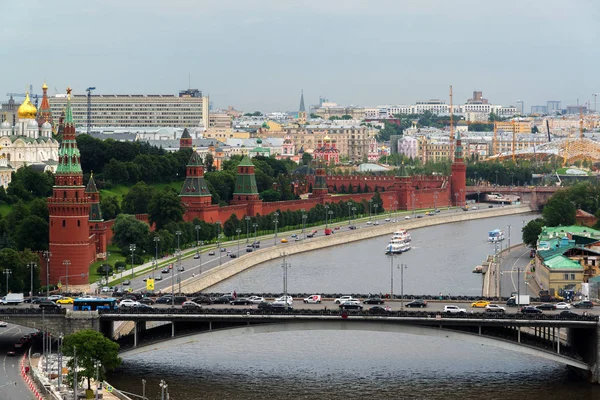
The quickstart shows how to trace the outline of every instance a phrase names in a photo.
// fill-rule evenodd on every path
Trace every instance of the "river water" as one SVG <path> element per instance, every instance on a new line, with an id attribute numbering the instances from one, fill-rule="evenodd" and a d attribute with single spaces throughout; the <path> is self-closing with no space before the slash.
<path id="1" fill-rule="evenodd" d="M 146 379 L 146 394 L 151 400 L 161 399 L 158 383 L 162 378 L 167 382 L 171 400 L 337 399 L 420 399 L 503 400 L 522 399 L 535 400 L 600 399 L 600 387 L 592 385 L 560 364 L 504 350 L 454 340 L 378 332 L 343 331 L 309 331 L 253 334 L 241 337 L 211 336 L 210 341 L 173 346 L 167 342 L 140 354 L 124 356 L 124 365 L 107 379 L 115 386 L 129 392 L 142 393 L 141 379 Z M 482 277 L 470 272 L 491 250 L 486 240 L 487 231 L 512 225 L 512 244 L 519 242 L 521 221 L 536 217 L 532 215 L 498 218 L 413 230 L 413 250 L 398 257 L 398 262 L 406 263 L 405 293 L 447 293 L 480 294 Z M 376 292 L 389 290 L 389 259 L 382 253 L 389 238 L 382 237 L 366 241 L 291 257 L 290 291 L 307 292 Z M 278 291 L 281 287 L 281 269 L 278 263 L 269 263 L 250 270 L 214 287 L 214 291 Z"/>

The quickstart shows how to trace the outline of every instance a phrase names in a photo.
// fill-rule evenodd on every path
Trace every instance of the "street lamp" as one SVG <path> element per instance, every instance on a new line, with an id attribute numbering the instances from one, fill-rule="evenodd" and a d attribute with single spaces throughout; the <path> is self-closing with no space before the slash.
<path id="1" fill-rule="evenodd" d="M 286 253 L 285 252 L 280 254 L 283 258 L 282 266 L 283 270 L 283 289 L 284 295 L 283 295 L 285 307 L 286 312 L 288 309 L 288 268 L 291 268 L 291 264 L 286 262 Z"/>
<path id="2" fill-rule="evenodd" d="M 217 238 L 216 242 L 217 250 L 219 253 L 219 264 L 220 266 L 222 262 L 221 259 L 221 255 L 220 244 L 219 239 L 220 241 L 220 235 L 221 221 L 216 221 L 218 232 L 217 234 Z"/>
<path id="3" fill-rule="evenodd" d="M 461 200 L 463 196 L 463 192 L 464 190 L 462 188 L 459 190 L 460 194 L 460 195 Z M 464 206 L 466 206 L 466 198 L 465 196 L 465 201 Z"/>
<path id="4" fill-rule="evenodd" d="M 165 396 L 165 391 L 167 391 L 167 397 L 168 395 L 168 386 L 164 380 L 161 380 L 159 384 L 159 386 L 161 389 L 161 400 L 167 400 L 167 398 Z"/>
<path id="5" fill-rule="evenodd" d="M 511 246 L 511 226 L 509 223 L 508 228 L 508 248 L 512 247 Z"/>
<path id="6" fill-rule="evenodd" d="M 377 212 L 378 206 L 378 204 L 374 204 L 374 206 L 373 206 L 375 210 L 375 216 L 379 215 L 378 214 Z"/>
<path id="7" fill-rule="evenodd" d="M 477 205 L 479 208 L 480 196 L 480 192 L 478 189 L 477 194 Z"/>
<path id="8" fill-rule="evenodd" d="M 394 201 L 394 218 L 398 217 L 397 216 L 398 208 L 398 201 Z"/>
<path id="9" fill-rule="evenodd" d="M 368 200 L 369 204 L 369 220 L 370 222 L 372 218 L 371 213 L 371 208 L 373 200 L 372 198 Z"/>
<path id="10" fill-rule="evenodd" d="M 495 184 L 496 182 L 496 186 L 498 186 L 498 175 L 499 171 L 495 171 L 496 180 Z"/>
<path id="11" fill-rule="evenodd" d="M 9 287 L 8 283 L 9 281 L 9 277 L 12 273 L 12 270 L 6 269 L 2 272 L 5 274 L 6 278 L 6 294 L 10 293 L 9 292 Z"/>
<path id="12" fill-rule="evenodd" d="M 351 223 L 351 202 L 347 202 L 348 210 L 348 225 L 352 224 Z"/>
<path id="13" fill-rule="evenodd" d="M 196 247 L 200 246 L 199 245 L 199 233 L 201 229 L 201 226 L 199 225 L 195 225 L 196 237 Z M 197 247 L 197 252 L 198 254 L 199 250 Z"/>
<path id="14" fill-rule="evenodd" d="M 26 265 L 29 266 L 31 270 L 31 280 L 30 285 L 31 283 L 30 290 L 30 300 L 32 300 L 33 296 L 33 280 L 34 268 L 37 267 L 37 264 L 33 262 L 31 262 Z M 33 306 L 33 302 L 31 302 L 32 307 Z"/>
<path id="15" fill-rule="evenodd" d="M 46 260 L 46 289 L 47 297 L 49 297 L 49 288 L 50 284 L 49 279 L 49 261 L 51 256 L 52 256 L 51 252 L 47 251 L 45 251 L 44 250 L 43 255 Z"/>
<path id="16" fill-rule="evenodd" d="M 459 193 L 457 192 L 455 192 L 455 205 L 458 206 L 458 199 Z"/>
<path id="17" fill-rule="evenodd" d="M 256 245 L 257 233 L 257 229 L 258 225 L 257 223 L 253 223 L 254 233 L 254 243 L 252 244 Z M 254 248 L 256 248 L 255 246 Z"/>
<path id="18" fill-rule="evenodd" d="M 475 178 L 475 186 L 477 186 L 477 178 L 478 172 L 476 171 L 474 172 Z"/>
<path id="19" fill-rule="evenodd" d="M 414 192 L 411 194 L 412 200 L 412 207 L 413 217 L 415 214 L 415 200 L 416 194 Z"/>
<path id="20" fill-rule="evenodd" d="M 391 220 L 392 212 L 391 208 L 393 198 L 394 197 L 390 196 L 388 197 L 390 206 L 388 211 L 389 217 Z"/>
<path id="21" fill-rule="evenodd" d="M 437 210 L 437 202 L 438 194 L 436 193 L 435 192 L 433 196 L 434 200 L 434 210 Z"/>
<path id="22" fill-rule="evenodd" d="M 275 212 L 273 213 L 274 219 L 273 221 L 275 226 L 274 241 L 274 245 L 278 244 L 277 243 L 277 231 L 278 219 L 279 213 L 277 212 Z"/>
<path id="23" fill-rule="evenodd" d="M 70 260 L 64 260 L 63 263 L 64 266 L 65 264 L 66 272 L 66 293 L 69 293 L 69 287 L 68 283 L 69 273 L 69 267 L 71 264 Z"/>
<path id="24" fill-rule="evenodd" d="M 328 221 L 329 205 L 327 204 L 324 206 L 325 210 L 325 214 L 326 230 L 328 227 Z"/>
<path id="25" fill-rule="evenodd" d="M 251 218 L 249 216 L 245 216 L 246 226 L 246 243 L 250 242 L 249 241 L 249 222 Z"/>
<path id="26" fill-rule="evenodd" d="M 511 177 L 511 187 L 514 186 L 514 172 L 512 172 L 510 173 Z"/>
<path id="27" fill-rule="evenodd" d="M 237 227 L 236 232 L 238 234 L 237 249 L 237 253 L 238 253 L 237 255 L 239 256 L 239 245 L 241 229 Z"/>
<path id="28" fill-rule="evenodd" d="M 334 214 L 333 210 L 329 210 L 328 212 L 329 216 L 329 223 L 332 223 L 333 215 Z"/>
<path id="29" fill-rule="evenodd" d="M 198 253 L 199 257 L 199 274 L 203 273 L 202 272 L 202 259 L 201 257 L 202 253 L 201 251 Z M 199 244 L 200 248 L 201 247 L 204 245 L 204 241 L 200 241 Z"/>
<path id="30" fill-rule="evenodd" d="M 181 231 L 176 231 L 175 233 L 177 237 L 177 249 L 178 265 L 178 269 L 180 269 L 180 237 L 182 233 Z M 171 268 L 172 282 L 172 307 L 174 307 L 174 268 Z"/>
<path id="31" fill-rule="evenodd" d="M 101 362 L 98 360 L 97 359 L 94 363 L 95 370 L 96 374 L 96 400 L 100 399 L 99 398 L 99 389 L 100 385 L 99 380 L 99 369 L 101 366 Z"/>
<path id="32" fill-rule="evenodd" d="M 306 235 L 305 230 L 306 220 L 308 217 L 307 215 L 303 213 L 302 216 L 302 229 L 303 239 L 306 239 Z M 303 212 L 305 211 L 303 210 L 302 210 Z"/>
<path id="33" fill-rule="evenodd" d="M 354 220 L 356 219 L 355 214 L 357 209 L 356 207 L 352 207 L 352 219 Z"/>
<path id="34" fill-rule="evenodd" d="M 155 236 L 153 239 L 155 243 L 155 266 L 153 269 L 152 277 L 154 280 L 155 276 L 155 270 L 158 266 L 158 246 L 160 241 L 160 237 L 159 236 Z"/>
<path id="35" fill-rule="evenodd" d="M 131 277 L 133 280 L 134 276 L 134 253 L 136 249 L 136 245 L 134 244 L 130 244 L 129 248 L 131 253 L 132 266 L 131 269 Z"/>

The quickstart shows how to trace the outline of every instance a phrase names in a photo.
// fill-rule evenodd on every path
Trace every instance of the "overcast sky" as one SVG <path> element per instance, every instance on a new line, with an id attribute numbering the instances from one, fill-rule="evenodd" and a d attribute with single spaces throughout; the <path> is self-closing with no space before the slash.
<path id="1" fill-rule="evenodd" d="M 491 103 L 509 105 L 523 99 L 526 109 L 549 100 L 561 100 L 563 105 L 590 102 L 593 108 L 593 93 L 600 93 L 600 0 L 503 0 L 499 1 L 441 0 L 143 0 L 38 0 L 18 1 L 0 0 L 3 30 L 0 39 L 2 66 L 0 88 L 7 92 L 23 92 L 30 83 L 38 94 L 45 79 L 51 95 L 71 85 L 75 93 L 83 93 L 88 86 L 95 86 L 100 94 L 176 94 L 178 90 L 188 88 L 188 74 L 192 86 L 210 95 L 215 107 L 233 106 L 242 110 L 297 110 L 303 88 L 307 105 L 317 103 L 320 94 L 337 103 L 370 106 L 386 104 L 408 104 L 431 98 L 448 99 L 448 86 L 454 85 L 455 102 L 463 103 L 476 90 L 482 90 Z"/>

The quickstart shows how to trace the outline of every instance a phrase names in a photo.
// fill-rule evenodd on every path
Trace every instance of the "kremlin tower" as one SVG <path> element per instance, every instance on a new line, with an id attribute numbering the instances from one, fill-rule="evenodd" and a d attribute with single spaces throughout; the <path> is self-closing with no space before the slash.
<path id="1" fill-rule="evenodd" d="M 37 114 L 37 122 L 41 130 L 45 123 L 50 124 L 47 126 L 52 127 L 53 124 L 52 113 L 47 95 L 47 90 L 48 88 L 45 82 L 42 87 L 43 93 L 42 101 L 39 110 Z"/>
<path id="2" fill-rule="evenodd" d="M 451 201 L 454 206 L 465 206 L 466 190 L 466 164 L 464 163 L 460 132 L 458 131 L 456 137 L 456 142 L 455 147 L 454 160 L 451 166 Z"/>
<path id="3" fill-rule="evenodd" d="M 180 149 L 188 148 L 192 148 L 192 138 L 187 128 L 184 128 L 184 130 L 181 137 L 180 138 Z"/>
<path id="4" fill-rule="evenodd" d="M 90 229 L 89 222 L 91 207 L 90 197 L 86 193 L 80 161 L 80 153 L 77 147 L 70 97 L 70 87 L 67 91 L 68 100 L 65 111 L 63 139 L 59 152 L 59 163 L 56 171 L 52 197 L 48 198 L 49 220 L 50 224 L 49 233 L 49 250 L 52 255 L 50 259 L 50 284 L 55 284 L 59 282 L 64 285 L 67 281 L 70 285 L 87 285 L 89 280 L 88 273 L 90 264 L 95 260 L 94 244 L 90 239 Z M 94 190 L 95 185 L 89 189 Z"/>

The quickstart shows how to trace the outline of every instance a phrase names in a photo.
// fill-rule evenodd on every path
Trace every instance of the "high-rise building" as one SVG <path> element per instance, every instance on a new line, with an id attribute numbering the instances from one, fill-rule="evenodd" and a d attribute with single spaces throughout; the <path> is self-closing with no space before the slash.
<path id="1" fill-rule="evenodd" d="M 209 99 L 196 89 L 192 89 L 180 92 L 179 96 L 167 95 L 91 95 L 91 122 L 94 127 L 200 127 L 209 128 Z M 87 95 L 74 95 L 70 98 L 74 124 L 82 126 L 87 125 Z M 67 98 L 63 95 L 48 98 L 54 120 L 58 120 L 60 115 L 66 106 Z"/>
<path id="2" fill-rule="evenodd" d="M 561 102 L 559 101 L 547 101 L 547 113 L 551 114 L 553 113 L 560 112 L 561 110 Z"/>

